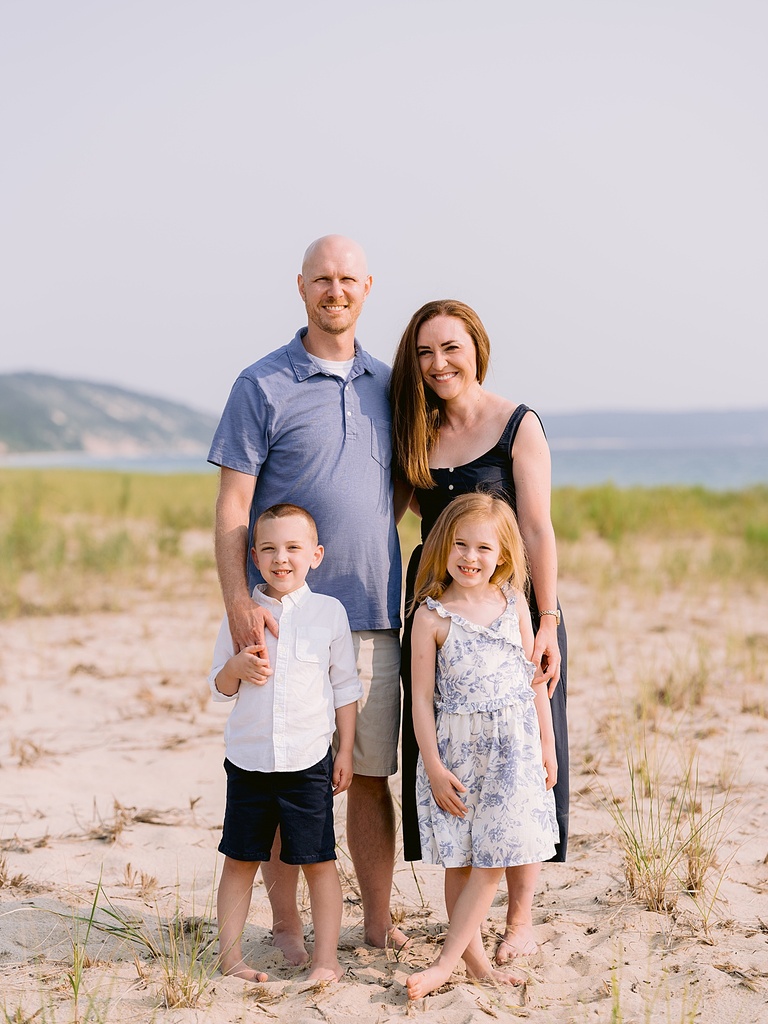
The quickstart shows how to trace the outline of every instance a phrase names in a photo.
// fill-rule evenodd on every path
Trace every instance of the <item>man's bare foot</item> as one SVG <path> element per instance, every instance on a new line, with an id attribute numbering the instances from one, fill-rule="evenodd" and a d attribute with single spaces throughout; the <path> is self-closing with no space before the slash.
<path id="1" fill-rule="evenodd" d="M 502 938 L 497 942 L 494 958 L 498 965 L 504 965 L 517 958 L 531 956 L 538 952 L 538 948 L 532 926 L 507 927 Z"/>
<path id="2" fill-rule="evenodd" d="M 438 960 L 424 971 L 415 973 L 408 977 L 406 985 L 409 1000 L 416 1000 L 425 996 L 439 988 L 448 981 L 452 972 L 439 964 Z"/>
<path id="3" fill-rule="evenodd" d="M 394 925 L 393 925 L 379 931 L 374 930 L 366 931 L 364 937 L 366 944 L 379 948 L 393 948 L 397 953 L 410 947 L 411 941 L 410 937 L 398 927 Z"/>
<path id="4" fill-rule="evenodd" d="M 251 982 L 260 983 L 268 981 L 269 979 L 267 974 L 248 967 L 243 960 L 236 962 L 229 967 L 225 967 L 223 963 L 220 968 L 222 974 L 229 977 L 236 977 Z"/>
<path id="5" fill-rule="evenodd" d="M 337 960 L 334 965 L 317 965 L 313 967 L 308 976 L 308 981 L 321 981 L 336 982 L 340 981 L 345 971 L 338 962 Z"/>
<path id="6" fill-rule="evenodd" d="M 272 944 L 281 950 L 285 958 L 293 965 L 300 966 L 308 962 L 310 958 L 304 943 L 303 934 L 287 931 L 273 929 L 272 938 Z"/>

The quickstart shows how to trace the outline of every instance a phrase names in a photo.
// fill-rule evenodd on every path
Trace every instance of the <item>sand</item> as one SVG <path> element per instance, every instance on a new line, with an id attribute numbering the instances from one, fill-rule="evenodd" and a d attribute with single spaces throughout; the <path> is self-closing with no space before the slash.
<path id="1" fill-rule="evenodd" d="M 224 804 L 223 727 L 228 708 L 210 703 L 205 679 L 221 610 L 213 578 L 187 579 L 175 597 L 168 581 L 110 597 L 119 610 L 0 622 L 0 704 L 3 726 L 0 753 L 0 1005 L 9 1021 L 202 1021 L 381 1022 L 409 1015 L 430 1024 L 460 1024 L 468 1020 L 730 1022 L 747 1023 L 768 1020 L 768 698 L 765 685 L 768 656 L 768 586 L 725 595 L 715 586 L 650 594 L 629 588 L 595 593 L 586 584 L 563 579 L 561 599 L 568 618 L 571 649 L 569 699 L 573 794 L 568 864 L 544 866 L 534 914 L 540 952 L 516 965 L 528 979 L 522 987 L 469 984 L 458 973 L 437 993 L 409 1005 L 404 984 L 410 973 L 432 960 L 446 925 L 440 869 L 406 864 L 398 851 L 392 905 L 414 943 L 407 953 L 369 948 L 363 941 L 360 904 L 345 847 L 343 797 L 338 803 L 339 860 L 345 897 L 340 956 L 346 974 L 339 984 L 313 986 L 270 945 L 270 915 L 262 882 L 257 883 L 244 938 L 247 958 L 271 975 L 261 987 L 204 972 L 196 1006 L 165 1008 L 190 972 L 172 956 L 175 947 L 201 945 L 213 935 L 214 893 L 221 860 L 216 851 Z M 670 780 L 685 757 L 698 756 L 701 806 L 725 806 L 705 896 L 679 896 L 673 909 L 653 913 L 630 895 L 610 803 L 613 794 L 629 812 L 626 750 L 641 734 L 635 706 L 641 707 L 648 746 L 658 752 Z M 502 891 L 487 922 L 489 949 L 506 913 Z M 700 704 L 669 695 L 682 678 L 684 691 L 700 688 Z M 301 902 L 311 941 L 306 889 Z M 172 921 L 186 922 L 186 931 L 167 930 Z"/>

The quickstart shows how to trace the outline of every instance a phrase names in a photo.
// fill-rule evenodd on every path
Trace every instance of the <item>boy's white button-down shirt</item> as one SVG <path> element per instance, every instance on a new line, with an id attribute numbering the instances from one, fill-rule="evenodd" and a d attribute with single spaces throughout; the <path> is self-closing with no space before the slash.
<path id="1" fill-rule="evenodd" d="M 214 701 L 236 701 L 225 728 L 226 757 L 243 770 L 264 772 L 297 771 L 313 766 L 325 756 L 335 729 L 335 709 L 355 702 L 363 696 L 345 607 L 335 598 L 312 593 L 306 585 L 276 601 L 263 593 L 260 585 L 254 589 L 253 599 L 272 613 L 279 625 L 279 638 L 266 631 L 266 644 L 272 674 L 263 686 L 241 680 L 238 693 L 230 697 L 216 690 L 215 679 L 234 651 L 226 615 L 222 623 L 216 643 L 209 680 Z"/>

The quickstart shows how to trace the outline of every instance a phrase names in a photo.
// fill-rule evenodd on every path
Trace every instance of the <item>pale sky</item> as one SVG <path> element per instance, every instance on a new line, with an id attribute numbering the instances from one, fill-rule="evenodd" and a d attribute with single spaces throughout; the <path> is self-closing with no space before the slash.
<path id="1" fill-rule="evenodd" d="M 474 305 L 489 330 L 494 352 L 488 387 L 545 412 L 765 407 L 768 403 L 768 4 L 762 0 L 390 0 L 337 5 L 305 0 L 0 0 L 0 372 L 29 369 L 117 384 L 218 413 L 240 368 L 289 340 L 306 319 L 295 285 L 303 250 L 313 238 L 332 231 L 351 235 L 367 249 L 374 285 L 357 330 L 364 347 L 388 362 L 412 312 L 427 300 L 453 296 Z"/>

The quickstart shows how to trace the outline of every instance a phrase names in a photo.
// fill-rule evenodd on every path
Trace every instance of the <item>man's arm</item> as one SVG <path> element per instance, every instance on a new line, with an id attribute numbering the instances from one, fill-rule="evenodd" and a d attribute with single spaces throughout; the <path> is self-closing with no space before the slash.
<path id="1" fill-rule="evenodd" d="M 261 644 L 265 660 L 264 631 L 265 625 L 276 637 L 278 632 L 277 624 L 272 615 L 253 601 L 249 593 L 246 568 L 250 545 L 248 534 L 249 516 L 257 478 L 222 466 L 216 508 L 215 550 L 218 573 L 235 653 L 246 647 Z"/>

